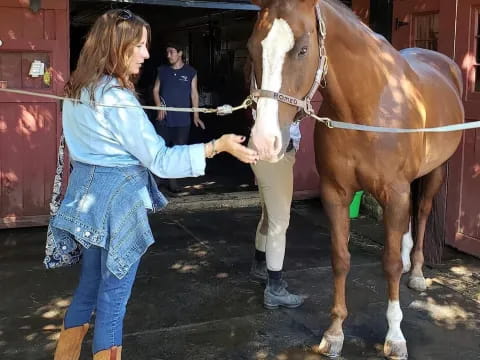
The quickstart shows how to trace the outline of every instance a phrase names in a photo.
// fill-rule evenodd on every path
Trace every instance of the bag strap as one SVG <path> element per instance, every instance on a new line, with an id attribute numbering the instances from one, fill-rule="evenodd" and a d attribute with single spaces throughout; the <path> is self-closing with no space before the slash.
<path id="1" fill-rule="evenodd" d="M 64 168 L 64 153 L 65 143 L 64 134 L 62 133 L 60 140 L 58 151 L 57 164 L 52 193 L 50 204 L 50 215 L 53 216 L 57 213 L 61 203 L 61 192 L 63 176 Z"/>

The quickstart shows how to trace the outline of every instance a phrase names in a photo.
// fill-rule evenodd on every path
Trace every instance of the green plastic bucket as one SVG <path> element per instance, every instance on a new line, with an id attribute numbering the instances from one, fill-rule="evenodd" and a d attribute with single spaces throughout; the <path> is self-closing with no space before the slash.
<path id="1" fill-rule="evenodd" d="M 349 208 L 349 217 L 352 218 L 357 218 L 359 214 L 360 204 L 361 204 L 361 200 L 363 193 L 363 191 L 357 191 L 354 196 Z"/>

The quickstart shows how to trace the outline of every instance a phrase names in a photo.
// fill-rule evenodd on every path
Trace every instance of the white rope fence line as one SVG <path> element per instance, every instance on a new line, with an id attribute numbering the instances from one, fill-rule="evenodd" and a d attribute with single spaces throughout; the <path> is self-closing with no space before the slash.
<path id="1" fill-rule="evenodd" d="M 216 108 L 205 108 L 199 107 L 185 108 L 181 108 L 162 106 L 154 106 L 134 105 L 114 104 L 108 105 L 95 102 L 86 102 L 76 99 L 49 94 L 28 91 L 15 89 L 8 89 L 0 88 L 0 92 L 11 93 L 22 95 L 41 97 L 64 101 L 64 100 L 97 106 L 121 108 L 141 108 L 147 110 L 157 110 L 183 112 L 214 113 L 220 116 L 232 114 L 235 110 L 246 109 L 251 106 L 255 100 L 252 95 L 248 96 L 241 105 L 234 107 L 230 105 L 223 105 Z M 394 128 L 378 126 L 374 126 L 336 121 L 329 118 L 321 117 L 311 112 L 306 112 L 312 118 L 324 124 L 327 128 L 334 129 L 334 128 L 341 129 L 371 132 L 386 133 L 431 133 L 459 131 L 480 128 L 480 121 L 479 121 L 428 128 Z"/>
<path id="2" fill-rule="evenodd" d="M 234 107 L 230 105 L 223 105 L 216 108 L 207 108 L 199 107 L 183 108 L 163 106 L 125 105 L 127 104 L 104 104 L 96 102 L 87 102 L 77 99 L 59 96 L 51 94 L 14 89 L 8 89 L 0 88 L 0 92 L 12 93 L 22 95 L 41 97 L 62 101 L 69 101 L 95 106 L 121 108 L 141 108 L 145 110 L 161 110 L 165 111 L 182 112 L 205 113 L 214 113 L 220 116 L 227 115 L 241 109 L 246 109 L 251 105 L 252 101 L 248 96 L 241 105 Z"/>

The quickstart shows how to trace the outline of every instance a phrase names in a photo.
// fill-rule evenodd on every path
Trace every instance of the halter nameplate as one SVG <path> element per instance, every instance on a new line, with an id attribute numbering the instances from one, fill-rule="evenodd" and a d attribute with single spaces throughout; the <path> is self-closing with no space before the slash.
<path id="1" fill-rule="evenodd" d="M 278 92 L 269 91 L 269 90 L 258 89 L 251 92 L 252 97 L 256 99 L 261 98 L 268 98 L 284 103 L 294 106 L 299 107 L 303 109 L 305 106 L 305 101 L 297 99 L 297 98 Z"/>

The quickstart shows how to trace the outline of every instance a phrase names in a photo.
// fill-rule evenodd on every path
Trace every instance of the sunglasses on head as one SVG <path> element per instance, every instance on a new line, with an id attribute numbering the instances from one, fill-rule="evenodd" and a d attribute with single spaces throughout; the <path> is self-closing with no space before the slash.
<path id="1" fill-rule="evenodd" d="M 117 14 L 118 19 L 123 20 L 129 20 L 133 18 L 134 17 L 133 13 L 130 10 L 122 9 L 118 11 Z"/>

